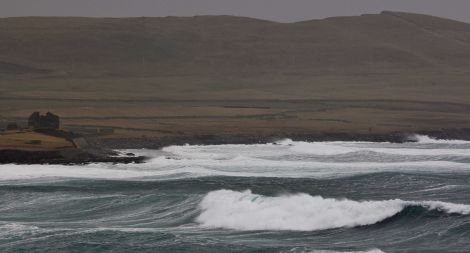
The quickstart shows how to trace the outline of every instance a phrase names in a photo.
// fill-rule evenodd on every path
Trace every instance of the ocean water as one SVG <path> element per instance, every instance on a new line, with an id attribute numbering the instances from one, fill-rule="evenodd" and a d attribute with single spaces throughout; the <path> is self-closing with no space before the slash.
<path id="1" fill-rule="evenodd" d="M 82 166 L 38 165 L 0 165 L 0 252 L 284 252 L 288 253 L 307 252 L 470 252 L 470 142 L 455 140 L 437 140 L 424 136 L 415 136 L 416 141 L 403 144 L 358 142 L 323 142 L 311 143 L 286 140 L 264 145 L 173 146 L 158 150 L 131 150 L 135 153 L 153 157 L 145 164 L 93 164 Z"/>

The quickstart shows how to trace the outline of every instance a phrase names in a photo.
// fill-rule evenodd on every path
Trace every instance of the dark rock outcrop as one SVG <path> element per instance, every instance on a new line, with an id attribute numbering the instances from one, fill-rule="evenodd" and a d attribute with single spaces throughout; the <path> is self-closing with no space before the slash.
<path id="1" fill-rule="evenodd" d="M 118 157 L 107 154 L 95 153 L 77 149 L 71 149 L 69 150 L 45 151 L 6 150 L 0 150 L 0 164 L 60 164 L 67 165 L 84 164 L 105 162 L 106 163 L 143 163 L 148 158 L 141 156 L 134 156 Z"/>

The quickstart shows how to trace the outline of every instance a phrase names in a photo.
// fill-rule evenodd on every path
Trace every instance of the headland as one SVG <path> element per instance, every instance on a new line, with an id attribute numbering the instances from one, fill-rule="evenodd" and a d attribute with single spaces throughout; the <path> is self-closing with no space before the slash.
<path id="1" fill-rule="evenodd" d="M 60 129 L 60 117 L 49 112 L 45 116 L 36 111 L 29 118 L 27 127 L 21 127 L 16 123 L 9 123 L 7 129 L 0 132 L 0 164 L 12 163 L 19 164 L 83 164 L 99 162 L 124 163 L 142 162 L 146 159 L 143 157 L 137 157 L 130 153 L 120 157 L 116 152 L 109 149 L 89 145 L 88 141 L 81 135 L 66 131 Z"/>

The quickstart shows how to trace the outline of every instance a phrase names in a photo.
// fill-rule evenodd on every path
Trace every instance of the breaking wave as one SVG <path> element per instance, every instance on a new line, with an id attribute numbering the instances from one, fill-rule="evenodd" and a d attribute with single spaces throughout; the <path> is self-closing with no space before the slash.
<path id="1" fill-rule="evenodd" d="M 159 150 L 122 150 L 150 157 L 144 164 L 109 164 L 99 163 L 80 166 L 46 165 L 16 165 L 10 164 L 0 165 L 0 186 L 5 181 L 21 181 L 79 179 L 142 180 L 172 180 L 179 179 L 221 176 L 228 177 L 264 177 L 287 178 L 322 178 L 345 177 L 362 174 L 382 172 L 435 172 L 440 173 L 469 172 L 470 150 L 470 142 L 458 140 L 436 140 L 427 136 L 415 135 L 415 143 L 333 142 L 305 142 L 286 140 L 268 144 L 244 145 L 172 146 Z"/>
<path id="2" fill-rule="evenodd" d="M 424 144 L 470 144 L 470 141 L 460 140 L 454 140 L 442 139 L 438 139 L 425 135 L 414 135 L 410 137 L 410 140 L 416 141 L 416 142 Z"/>
<path id="3" fill-rule="evenodd" d="M 306 194 L 300 194 L 270 197 L 254 194 L 249 190 L 241 192 L 226 190 L 219 190 L 208 193 L 200 203 L 201 214 L 195 220 L 204 227 L 233 229 L 245 231 L 254 230 L 276 230 L 311 231 L 347 227 L 365 226 L 375 224 L 398 214 L 408 207 L 419 207 L 430 210 L 451 214 L 470 215 L 470 205 L 456 204 L 437 201 L 405 201 L 400 199 L 379 201 L 357 201 L 345 199 L 324 198 L 320 196 L 313 196 Z"/>

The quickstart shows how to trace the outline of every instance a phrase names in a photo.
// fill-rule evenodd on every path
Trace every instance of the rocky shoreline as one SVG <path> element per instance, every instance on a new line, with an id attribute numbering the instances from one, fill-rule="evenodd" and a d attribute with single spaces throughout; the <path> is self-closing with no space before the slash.
<path id="1" fill-rule="evenodd" d="M 0 150 L 0 164 L 49 164 L 72 165 L 96 163 L 142 163 L 148 158 L 141 156 L 136 156 L 132 154 L 122 157 L 109 154 L 94 154 L 94 153 L 82 150 L 71 150 L 49 151 L 35 151 L 13 150 Z"/>
<path id="2" fill-rule="evenodd" d="M 113 150 L 124 149 L 160 149 L 167 146 L 176 145 L 211 145 L 234 144 L 261 144 L 275 142 L 284 139 L 291 139 L 295 141 L 307 141 L 311 142 L 326 141 L 356 141 L 379 142 L 387 142 L 400 143 L 414 141 L 413 136 L 417 134 L 429 136 L 438 139 L 451 139 L 470 140 L 470 129 L 445 129 L 436 131 L 421 131 L 414 133 L 409 133 L 397 132 L 386 134 L 359 134 L 337 133 L 319 133 L 311 134 L 291 133 L 267 135 L 248 135 L 232 134 L 210 135 L 174 136 L 166 136 L 158 138 L 136 138 L 92 139 L 88 140 L 93 148 L 83 149 L 68 149 L 53 151 L 0 150 L 0 164 L 54 164 L 71 165 L 97 163 L 142 163 L 146 161 L 148 157 L 138 156 L 130 153 L 125 156 L 120 156 Z"/>
<path id="3" fill-rule="evenodd" d="M 167 146 L 176 145 L 212 145 L 235 144 L 262 144 L 269 143 L 285 139 L 291 139 L 295 141 L 322 142 L 320 141 L 355 141 L 378 142 L 385 142 L 400 143 L 414 141 L 413 136 L 418 135 L 426 135 L 438 139 L 449 139 L 470 140 L 470 129 L 442 129 L 444 130 L 421 131 L 412 133 L 402 132 L 397 132 L 381 134 L 364 134 L 342 133 L 313 133 L 309 134 L 303 133 L 287 133 L 267 135 L 251 135 L 231 134 L 209 135 L 192 135 L 170 136 L 165 136 L 158 138 L 121 138 L 109 139 L 89 140 L 96 146 L 112 149 L 139 149 L 143 148 L 150 149 L 160 149 Z"/>

